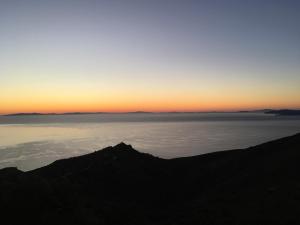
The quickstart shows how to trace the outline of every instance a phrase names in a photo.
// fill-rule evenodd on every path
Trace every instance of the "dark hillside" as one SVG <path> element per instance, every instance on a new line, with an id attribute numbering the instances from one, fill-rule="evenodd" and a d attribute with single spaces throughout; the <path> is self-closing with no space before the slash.
<path id="1" fill-rule="evenodd" d="M 103 224 L 107 225 L 184 224 L 232 225 L 285 224 L 300 224 L 300 134 L 245 149 L 220 152 L 197 156 L 167 160 L 158 158 L 151 155 L 138 152 L 129 145 L 123 143 L 86 155 L 57 161 L 47 166 L 28 172 L 19 171 L 15 168 L 8 168 L 0 170 L 0 202 L 1 224 L 60 225 L 81 225 Z"/>

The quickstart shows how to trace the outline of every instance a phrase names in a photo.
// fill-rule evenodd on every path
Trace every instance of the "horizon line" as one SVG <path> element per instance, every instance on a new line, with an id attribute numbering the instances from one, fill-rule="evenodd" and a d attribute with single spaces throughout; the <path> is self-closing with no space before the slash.
<path id="1" fill-rule="evenodd" d="M 145 111 L 141 110 L 135 111 L 127 111 L 121 112 L 107 111 L 87 112 L 83 111 L 65 112 L 51 112 L 47 113 L 37 112 L 28 112 L 8 113 L 0 113 L 0 116 L 12 116 L 33 115 L 73 115 L 94 114 L 128 114 L 135 113 L 137 114 L 142 113 L 140 114 L 147 113 L 154 113 L 152 114 L 159 113 L 229 113 L 250 112 L 256 112 L 261 111 L 261 112 L 265 111 L 276 110 L 300 110 L 300 108 L 281 108 L 277 109 L 271 108 L 262 108 L 260 109 L 250 109 L 224 110 L 208 110 L 200 111 L 202 110 L 196 111 L 175 111 L 177 110 L 171 111 Z"/>

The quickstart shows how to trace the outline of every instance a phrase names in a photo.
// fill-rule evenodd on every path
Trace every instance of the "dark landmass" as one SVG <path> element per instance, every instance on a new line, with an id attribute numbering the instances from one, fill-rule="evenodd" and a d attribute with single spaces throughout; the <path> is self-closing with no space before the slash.
<path id="1" fill-rule="evenodd" d="M 237 112 L 244 113 L 264 113 L 270 111 L 272 111 L 272 109 L 259 109 L 257 110 L 247 110 L 239 111 Z"/>
<path id="2" fill-rule="evenodd" d="M 147 114 L 152 113 L 154 112 L 142 111 L 136 111 L 132 112 L 126 112 L 128 113 L 139 114 Z M 125 114 L 126 114 L 126 113 L 125 113 Z"/>
<path id="3" fill-rule="evenodd" d="M 293 113 L 298 113 L 297 115 L 299 115 L 300 110 L 294 110 L 290 109 L 284 110 L 260 109 L 261 110 L 253 110 L 233 111 L 196 111 L 188 112 L 190 111 L 183 112 L 179 111 L 161 112 L 138 111 L 128 112 L 78 112 L 58 113 L 23 113 L 7 114 L 3 116 L 33 116 L 54 115 L 81 115 L 100 114 L 153 114 L 157 113 L 170 114 L 180 114 L 189 113 L 193 114 L 202 113 L 261 113 L 289 115 L 293 115 Z"/>
<path id="4" fill-rule="evenodd" d="M 56 114 L 57 115 L 82 115 L 97 114 L 105 114 L 105 112 L 68 112 L 70 113 L 66 113 Z"/>
<path id="5" fill-rule="evenodd" d="M 32 116 L 47 115 L 57 115 L 54 113 L 45 114 L 39 113 L 18 113 L 14 114 L 8 114 L 3 116 Z"/>
<path id="6" fill-rule="evenodd" d="M 287 109 L 284 109 L 280 110 L 270 110 L 264 113 L 269 114 L 273 114 L 281 116 L 299 116 L 300 114 L 300 110 L 293 110 Z"/>
<path id="7" fill-rule="evenodd" d="M 3 115 L 6 116 L 36 116 L 53 115 L 81 115 L 98 114 L 104 114 L 104 112 L 70 112 L 68 113 L 23 113 L 9 114 Z"/>
<path id="8" fill-rule="evenodd" d="M 0 202 L 1 224 L 10 225 L 24 224 L 37 225 L 148 225 L 190 225 L 194 224 L 215 225 L 249 225 L 270 224 L 274 225 L 300 224 L 300 132 L 299 134 L 246 149 L 226 151 L 191 157 L 166 160 L 136 151 L 129 145 L 123 143 L 86 155 L 57 161 L 47 166 L 32 171 L 22 172 L 15 168 L 8 168 L 0 170 Z"/>
<path id="9" fill-rule="evenodd" d="M 155 112 L 139 111 L 134 111 L 132 112 L 78 112 L 60 113 L 23 113 L 7 114 L 3 116 L 34 116 L 55 115 L 82 115 L 99 114 L 150 114 Z"/>
<path id="10" fill-rule="evenodd" d="M 129 114 L 131 113 L 136 114 L 151 113 L 153 112 L 140 111 L 137 111 L 133 112 L 126 112 L 122 113 L 110 112 L 78 112 L 60 113 L 25 113 L 7 114 L 3 116 L 36 116 L 53 115 L 82 115 L 99 114 Z"/>
<path id="11" fill-rule="evenodd" d="M 237 112 L 241 113 L 259 113 L 272 114 L 282 116 L 293 116 L 300 115 L 300 110 L 294 109 L 282 109 L 278 110 L 270 109 L 262 109 L 260 110 L 252 110 L 246 111 L 248 110 L 240 111 Z"/>
<path id="12" fill-rule="evenodd" d="M 286 109 L 280 110 L 266 109 L 263 109 L 259 110 L 248 110 L 227 112 L 225 111 L 216 111 L 196 112 L 198 111 L 192 112 L 180 112 L 176 111 L 164 112 L 152 112 L 144 111 L 124 112 L 79 112 L 59 113 L 20 113 L 3 115 L 6 116 L 33 116 L 54 115 L 80 115 L 101 114 L 150 114 L 161 113 L 168 114 L 195 113 L 244 113 L 262 113 L 279 115 L 283 115 L 287 116 L 292 115 L 300 115 L 300 110 Z"/>

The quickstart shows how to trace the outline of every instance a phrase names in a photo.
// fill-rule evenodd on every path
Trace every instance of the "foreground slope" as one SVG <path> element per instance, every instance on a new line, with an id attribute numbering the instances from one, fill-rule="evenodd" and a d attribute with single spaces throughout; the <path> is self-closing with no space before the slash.
<path id="1" fill-rule="evenodd" d="M 197 156 L 167 160 L 156 157 L 136 151 L 129 145 L 123 143 L 83 156 L 57 161 L 47 166 L 28 172 L 23 172 L 13 168 L 0 169 L 0 202 L 1 224 L 21 224 L 66 225 L 113 224 L 117 225 L 170 224 L 231 224 L 249 225 L 258 224 L 300 224 L 300 134 L 292 136 L 246 149 L 220 152 Z"/>

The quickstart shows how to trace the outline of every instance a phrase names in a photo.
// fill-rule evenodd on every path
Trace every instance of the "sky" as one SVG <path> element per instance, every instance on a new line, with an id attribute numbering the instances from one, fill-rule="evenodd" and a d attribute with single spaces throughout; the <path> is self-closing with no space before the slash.
<path id="1" fill-rule="evenodd" d="M 80 0 L 0 0 L 0 114 L 23 112 L 85 112 L 170 111 L 216 111 L 245 110 L 267 108 L 300 108 L 300 1 L 296 0 L 147 0 Z"/>

